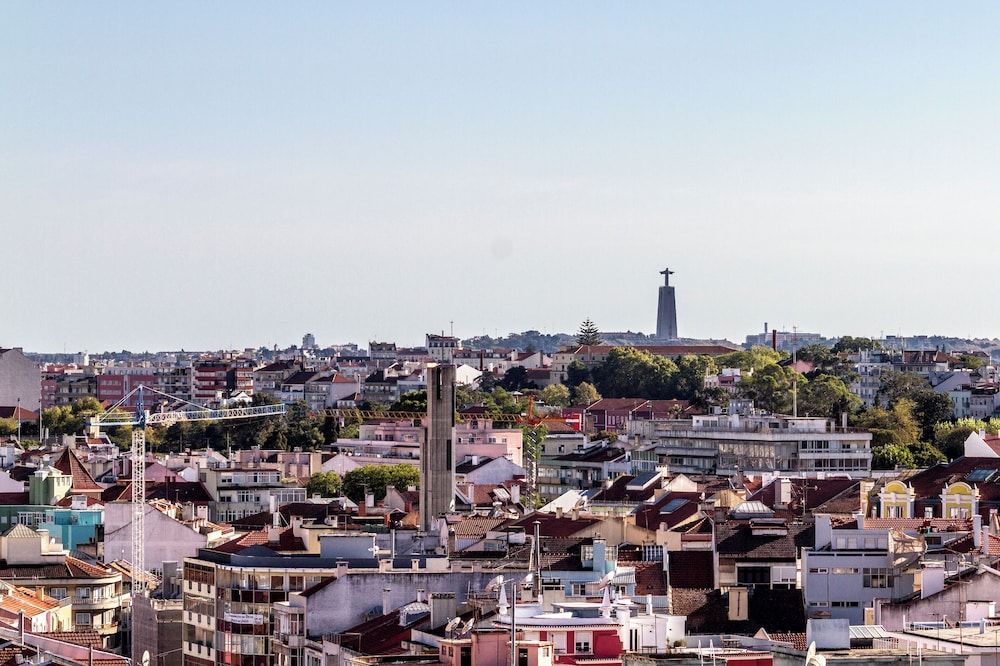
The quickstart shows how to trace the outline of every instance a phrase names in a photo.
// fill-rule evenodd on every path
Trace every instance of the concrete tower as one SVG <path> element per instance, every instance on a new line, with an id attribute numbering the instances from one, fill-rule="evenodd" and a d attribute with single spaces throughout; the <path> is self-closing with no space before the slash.
<path id="1" fill-rule="evenodd" d="M 665 283 L 659 289 L 656 337 L 660 339 L 674 339 L 678 337 L 674 286 L 669 286 L 669 276 L 675 272 L 667 268 L 659 273 L 665 277 Z"/>
<path id="2" fill-rule="evenodd" d="M 420 471 L 420 527 L 425 532 L 432 532 L 435 520 L 453 508 L 454 500 L 454 455 L 455 449 L 452 436 L 455 419 L 454 393 L 456 370 L 454 365 L 432 365 L 427 368 L 427 430 L 421 450 Z"/>

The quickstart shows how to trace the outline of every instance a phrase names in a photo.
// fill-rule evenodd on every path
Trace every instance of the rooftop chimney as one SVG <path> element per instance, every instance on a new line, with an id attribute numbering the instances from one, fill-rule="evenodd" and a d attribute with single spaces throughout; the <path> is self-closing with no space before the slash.
<path id="1" fill-rule="evenodd" d="M 438 592 L 430 594 L 430 629 L 435 629 L 445 624 L 457 615 L 457 604 L 455 594 L 451 592 Z"/>
<path id="2" fill-rule="evenodd" d="M 391 588 L 383 588 L 382 593 L 382 615 L 388 615 L 392 611 L 391 603 Z"/>

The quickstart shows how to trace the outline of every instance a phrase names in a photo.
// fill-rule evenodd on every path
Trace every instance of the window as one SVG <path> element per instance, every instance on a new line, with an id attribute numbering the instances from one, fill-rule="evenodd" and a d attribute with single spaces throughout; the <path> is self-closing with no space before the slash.
<path id="1" fill-rule="evenodd" d="M 50 588 L 49 592 L 49 596 L 50 596 L 56 599 L 63 599 L 67 597 L 67 588 L 63 587 L 58 588 Z"/>
<path id="2" fill-rule="evenodd" d="M 91 623 L 91 615 L 88 613 L 79 612 L 75 614 L 75 624 L 79 626 L 80 625 L 85 625 L 89 626 Z"/>
<path id="3" fill-rule="evenodd" d="M 91 589 L 86 587 L 77 587 L 75 595 L 77 599 L 89 599 L 91 595 Z"/>
<path id="4" fill-rule="evenodd" d="M 587 654 L 591 653 L 592 633 L 590 632 L 575 632 L 574 653 L 579 654 Z"/>
<path id="5" fill-rule="evenodd" d="M 571 594 L 574 596 L 586 596 L 586 583 L 571 583 Z"/>
<path id="6" fill-rule="evenodd" d="M 831 604 L 832 607 L 847 608 L 855 608 L 860 606 L 859 601 L 832 601 Z"/>
<path id="7" fill-rule="evenodd" d="M 826 568 L 810 568 L 809 571 L 810 574 L 826 574 L 828 573 L 828 569 Z"/>
<path id="8" fill-rule="evenodd" d="M 863 571 L 863 586 L 867 588 L 886 588 L 893 587 L 894 583 L 893 578 L 891 574 L 891 570 L 886 568 L 865 568 Z"/>
<path id="9" fill-rule="evenodd" d="M 856 574 L 859 572 L 857 568 L 847 567 L 834 567 L 830 569 L 830 574 L 841 575 L 847 575 Z"/>

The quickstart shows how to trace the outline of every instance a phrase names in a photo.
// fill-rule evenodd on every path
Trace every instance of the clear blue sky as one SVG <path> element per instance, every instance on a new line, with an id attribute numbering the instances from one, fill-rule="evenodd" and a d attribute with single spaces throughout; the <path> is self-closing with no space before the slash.
<path id="1" fill-rule="evenodd" d="M 588 315 L 606 330 L 654 330 L 658 270 L 674 267 L 682 336 L 741 338 L 765 322 L 830 334 L 929 333 L 1000 336 L 998 258 L 993 254 L 1000 213 L 1000 6 L 995 3 L 632 3 L 54 3 L 33 1 L 0 3 L 0 308 L 0 343 L 37 350 L 207 348 L 295 342 L 310 330 L 321 344 L 375 338 L 416 344 L 426 330 L 454 329 L 460 336 L 517 330 L 572 330 Z"/>

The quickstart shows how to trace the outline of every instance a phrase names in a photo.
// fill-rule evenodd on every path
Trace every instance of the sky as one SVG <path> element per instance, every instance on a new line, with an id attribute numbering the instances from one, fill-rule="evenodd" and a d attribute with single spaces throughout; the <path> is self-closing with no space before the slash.
<path id="1" fill-rule="evenodd" d="M 920 334 L 1000 337 L 1000 280 L 996 279 L 996 234 L 1000 227 L 1000 7 L 997 3 L 847 2 L 668 3 L 296 2 L 7 2 L 0 5 L 0 344 L 38 351 L 211 349 L 297 343 L 308 330 L 321 345 L 375 339 L 421 344 L 424 332 L 450 330 L 463 337 L 527 330 L 574 331 L 587 316 L 605 330 L 654 331 L 659 270 L 673 268 L 681 336 L 741 340 L 764 324 L 834 335 Z"/>

